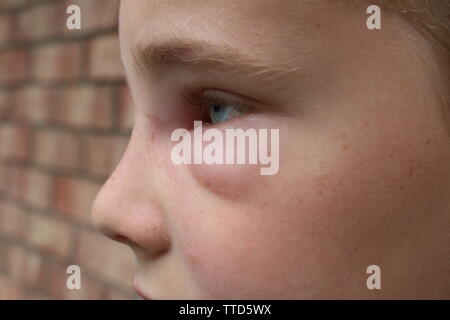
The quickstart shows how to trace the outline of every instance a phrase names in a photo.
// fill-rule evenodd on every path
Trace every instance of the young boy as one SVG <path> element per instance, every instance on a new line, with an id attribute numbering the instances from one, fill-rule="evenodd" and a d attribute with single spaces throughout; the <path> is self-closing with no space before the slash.
<path id="1" fill-rule="evenodd" d="M 370 3 L 362 0 L 337 1 L 315 0 L 217 0 L 213 1 L 163 0 L 122 1 L 120 17 L 120 33 L 122 56 L 136 108 L 133 135 L 123 159 L 98 196 L 93 208 L 93 219 L 98 228 L 112 239 L 130 244 L 137 256 L 136 290 L 146 299 L 189 299 L 450 298 L 450 135 L 448 15 L 449 1 L 391 1 Z M 261 174 L 259 165 L 246 163 L 236 164 L 204 163 L 178 164 L 173 161 L 174 133 L 178 128 L 193 134 L 195 120 L 203 122 L 202 132 L 213 128 L 215 137 L 229 129 L 253 129 L 260 133 L 278 129 L 280 139 L 269 142 L 279 157 L 278 171 L 273 174 Z M 380 29 L 367 28 L 368 7 L 375 4 L 380 8 Z"/>

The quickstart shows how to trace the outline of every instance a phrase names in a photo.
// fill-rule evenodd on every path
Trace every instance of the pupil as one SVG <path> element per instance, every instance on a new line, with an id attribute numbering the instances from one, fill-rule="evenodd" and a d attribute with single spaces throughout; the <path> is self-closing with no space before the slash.
<path id="1" fill-rule="evenodd" d="M 219 112 L 221 108 L 220 105 L 216 104 L 214 104 L 213 108 L 214 112 Z"/>

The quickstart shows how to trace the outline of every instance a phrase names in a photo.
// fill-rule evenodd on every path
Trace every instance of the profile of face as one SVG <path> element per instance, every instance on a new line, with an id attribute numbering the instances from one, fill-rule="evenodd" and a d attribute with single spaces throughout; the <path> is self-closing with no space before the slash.
<path id="1" fill-rule="evenodd" d="M 135 122 L 129 145 L 120 163 L 97 197 L 92 214 L 95 225 L 107 236 L 130 245 L 137 257 L 135 285 L 142 295 L 154 299 L 255 299 L 376 298 L 450 298 L 450 146 L 449 113 L 442 97 L 448 88 L 440 73 L 440 65 L 426 39 L 394 12 L 383 11 L 381 30 L 368 30 L 366 6 L 359 1 L 220 0 L 208 1 L 166 0 L 121 1 L 120 38 L 122 56 L 135 106 Z M 228 165 L 208 164 L 176 165 L 171 160 L 171 133 L 178 128 L 193 130 L 194 119 L 211 123 L 206 126 L 223 131 L 227 128 L 279 129 L 279 171 L 273 175 L 260 175 L 259 166 L 251 164 Z M 380 266 L 381 289 L 368 290 L 367 266 Z"/>

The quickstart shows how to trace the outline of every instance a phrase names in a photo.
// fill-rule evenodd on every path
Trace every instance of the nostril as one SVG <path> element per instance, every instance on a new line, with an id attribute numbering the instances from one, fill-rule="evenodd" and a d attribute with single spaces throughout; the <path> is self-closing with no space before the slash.
<path id="1" fill-rule="evenodd" d="M 132 240 L 131 240 L 127 237 L 120 234 L 117 234 L 111 237 L 111 238 L 116 241 L 122 243 L 129 245 L 131 245 L 133 243 Z"/>
<path id="2" fill-rule="evenodd" d="M 150 257 L 154 258 L 163 254 L 169 250 L 167 249 L 171 246 L 165 243 L 155 242 L 147 246 L 143 246 L 145 242 L 137 242 L 131 238 L 128 237 L 121 234 L 111 234 L 107 236 L 113 240 L 127 245 L 134 250 L 137 255 L 142 256 Z M 162 241 L 169 244 L 170 242 L 168 238 L 164 237 Z"/>

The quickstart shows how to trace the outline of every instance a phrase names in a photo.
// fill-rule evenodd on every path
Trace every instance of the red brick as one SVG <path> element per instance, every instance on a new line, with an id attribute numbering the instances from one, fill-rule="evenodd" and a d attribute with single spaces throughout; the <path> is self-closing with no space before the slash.
<path id="1" fill-rule="evenodd" d="M 119 122 L 119 127 L 121 130 L 130 131 L 133 126 L 134 115 L 133 102 L 130 92 L 129 88 L 126 86 L 122 86 L 119 92 L 119 116 L 118 114 Z"/>
<path id="2" fill-rule="evenodd" d="M 12 176 L 9 169 L 5 166 L 0 163 L 0 194 L 7 194 L 11 186 L 11 182 Z"/>
<path id="3" fill-rule="evenodd" d="M 0 8 L 6 8 L 10 9 L 19 7 L 23 5 L 28 1 L 26 0 L 1 0 L 0 3 Z"/>
<path id="4" fill-rule="evenodd" d="M 107 176 L 111 174 L 124 154 L 128 142 L 128 138 L 117 136 L 102 136 L 90 135 L 86 137 L 84 142 L 87 167 L 85 169 L 89 172 L 95 174 Z"/>
<path id="5" fill-rule="evenodd" d="M 26 240 L 33 246 L 41 250 L 47 251 L 54 254 L 62 256 L 67 256 L 69 255 L 73 239 L 73 228 L 66 223 L 59 220 L 54 217 L 43 216 L 41 215 L 33 214 L 29 217 L 29 221 Z"/>
<path id="6" fill-rule="evenodd" d="M 36 252 L 29 251 L 20 246 L 11 246 L 10 249 L 8 258 L 9 262 L 9 274 L 14 278 L 23 283 L 34 286 L 38 286 L 40 283 L 42 268 L 43 257 Z"/>
<path id="7" fill-rule="evenodd" d="M 2 164 L 0 162 L 0 194 L 6 191 L 7 190 L 7 186 L 9 186 L 10 180 L 10 175 L 8 171 L 7 173 L 7 168 Z"/>
<path id="8" fill-rule="evenodd" d="M 112 104 L 112 97 L 110 89 L 105 87 L 100 88 L 88 86 L 82 86 L 80 87 L 72 87 L 61 91 L 61 98 L 59 116 L 59 121 L 70 126 L 81 127 L 104 128 L 109 128 L 113 125 Z"/>
<path id="9" fill-rule="evenodd" d="M 22 274 L 22 281 L 27 284 L 36 287 L 41 285 L 42 269 L 42 264 L 45 257 L 36 252 L 28 252 L 24 268 L 26 268 Z"/>
<path id="10" fill-rule="evenodd" d="M 0 83 L 7 83 L 18 82 L 24 80 L 26 76 L 27 70 L 27 55 L 26 51 L 22 50 L 13 50 L 0 53 Z"/>
<path id="11" fill-rule="evenodd" d="M 18 8 L 14 12 L 0 14 L 0 57 L 0 86 L 13 84 L 12 90 L 0 90 L 0 194 L 13 201 L 0 202 L 0 237 L 9 241 L 0 241 L 0 299 L 132 299 L 136 297 L 131 288 L 131 266 L 133 259 L 129 249 L 88 230 L 83 230 L 78 249 L 72 257 L 79 224 L 90 223 L 90 209 L 101 183 L 93 183 L 83 179 L 84 174 L 107 176 L 122 157 L 128 139 L 119 135 L 95 135 L 96 129 L 130 131 L 133 123 L 132 102 L 127 88 L 115 84 L 124 78 L 116 33 L 119 0 L 63 0 L 55 1 L 33 0 L 0 0 L 0 8 Z M 79 264 L 82 272 L 82 290 L 68 290 L 65 285 L 67 277 L 64 262 L 70 259 L 70 264 Z M 66 25 L 66 7 L 71 4 L 81 5 L 82 30 L 67 30 Z M 113 80 L 115 85 L 78 83 L 86 77 L 96 80 Z M 29 85 L 27 80 L 37 80 Z M 46 215 L 54 210 L 56 215 Z M 107 266 L 101 266 L 102 260 Z"/>
<path id="12" fill-rule="evenodd" d="M 64 272 L 63 268 L 60 265 L 49 259 L 47 259 L 42 262 L 40 280 L 39 288 L 48 294 L 53 298 L 59 297 L 61 296 L 60 292 L 62 291 Z"/>
<path id="13" fill-rule="evenodd" d="M 20 279 L 23 275 L 22 272 L 25 268 L 26 252 L 24 248 L 19 246 L 13 245 L 12 244 L 9 248 L 9 253 L 7 257 L 9 266 L 8 267 L 8 274 L 13 278 L 20 281 Z"/>
<path id="14" fill-rule="evenodd" d="M 77 218 L 85 222 L 90 224 L 90 213 L 93 202 L 97 194 L 100 189 L 100 185 L 79 179 L 67 178 L 59 178 L 56 180 L 55 195 L 55 209 L 58 211 Z"/>
<path id="15" fill-rule="evenodd" d="M 120 57 L 119 43 L 117 33 L 105 36 L 99 37 L 92 40 L 89 45 L 89 75 L 91 78 L 102 79 L 122 79 L 124 76 L 123 69 Z"/>
<path id="16" fill-rule="evenodd" d="M 80 240 L 78 248 L 78 252 L 77 256 L 81 264 L 110 280 L 127 287 L 132 288 L 132 283 L 134 271 L 134 259 L 131 249 L 124 245 L 111 240 L 98 233 L 94 233 L 89 231 L 83 231 L 80 236 Z"/>
<path id="17" fill-rule="evenodd" d="M 79 43 L 64 43 L 60 44 L 54 44 L 34 49 L 32 53 L 32 69 L 31 74 L 34 79 L 46 81 L 58 81 L 71 80 L 79 78 L 81 74 L 82 61 L 81 56 L 81 49 Z"/>
<path id="18" fill-rule="evenodd" d="M 13 176 L 12 177 L 11 169 L 7 166 L 0 163 L 0 182 L 1 180 L 0 187 L 0 193 L 4 193 L 6 194 L 11 193 L 11 188 Z"/>
<path id="19" fill-rule="evenodd" d="M 11 93 L 0 91 L 0 120 L 1 120 L 7 117 L 10 111 L 9 111 L 10 109 L 8 101 L 10 99 Z"/>
<path id="20" fill-rule="evenodd" d="M 43 86 L 29 86 L 0 93 L 0 118 L 19 122 L 0 126 L 0 156 L 15 160 L 28 160 L 33 149 L 33 160 L 39 165 L 60 169 L 78 169 L 80 152 L 78 143 L 82 137 L 68 132 L 42 127 L 49 123 L 85 129 L 108 129 L 119 124 L 120 130 L 130 130 L 132 120 L 130 109 L 124 103 L 119 106 L 118 123 L 114 123 L 112 108 L 116 105 L 110 88 L 85 86 L 67 89 L 54 89 Z M 0 256 L 8 259 L 1 259 L 0 270 L 8 270 L 13 278 L 0 277 L 0 298 L 57 299 L 92 299 L 105 298 L 128 299 L 127 289 L 118 290 L 117 286 L 122 280 L 113 278 L 121 264 L 115 263 L 112 271 L 93 273 L 107 280 L 111 279 L 118 284 L 112 286 L 88 273 L 83 275 L 84 265 L 80 263 L 82 270 L 82 290 L 69 290 L 64 286 L 67 275 L 63 266 L 56 264 L 52 268 L 42 269 L 47 262 L 41 252 L 15 245 L 4 245 L 0 244 Z M 78 1 L 41 2 L 37 0 L 0 0 L 0 6 L 24 6 L 22 10 L 6 15 L 0 15 L 0 46 L 8 41 L 24 40 L 36 41 L 63 33 L 67 36 L 84 34 L 101 30 L 111 30 L 117 26 L 118 0 L 83 0 L 79 2 L 82 9 L 83 28 L 79 33 L 65 29 L 65 10 L 61 14 L 54 8 L 68 5 Z M 56 194 L 53 177 L 38 170 L 28 168 L 26 163 L 15 165 L 0 164 L 0 190 L 19 201 L 38 208 L 48 208 L 50 200 L 55 199 L 53 207 L 57 205 L 65 211 L 87 221 L 91 205 L 100 185 L 77 179 L 60 178 Z M 46 45 L 32 49 L 7 51 L 0 54 L 0 84 L 26 80 L 28 76 L 28 55 L 32 60 L 31 71 L 34 80 L 55 82 L 78 79 L 83 69 L 81 55 L 85 48 L 80 38 L 79 42 Z M 45 258 L 49 255 L 67 256 L 71 246 L 65 245 L 67 237 L 72 239 L 74 227 L 56 217 L 37 215 L 33 210 L 29 213 L 11 204 L 0 203 L 0 233 L 13 241 L 21 237 L 39 250 L 46 251 Z M 85 170 L 94 174 L 108 174 L 119 160 L 127 142 L 127 138 L 99 136 L 90 133 L 83 142 Z M 101 36 L 91 42 L 87 53 L 91 62 L 89 75 L 96 79 L 119 79 L 123 77 L 116 40 Z M 102 57 L 112 58 L 111 50 L 114 46 L 115 58 L 120 63 L 111 68 L 112 63 Z M 42 276 L 48 269 L 49 277 Z M 31 1 L 34 6 L 26 7 Z"/>
<path id="21" fill-rule="evenodd" d="M 4 119 L 8 119 L 12 115 L 15 108 L 16 95 L 14 91 L 1 91 L 0 94 L 0 121 Z"/>
<path id="22" fill-rule="evenodd" d="M 65 8 L 62 3 L 51 3 L 49 4 L 41 5 L 30 8 L 32 9 L 21 11 L 18 15 L 18 28 L 17 32 L 18 36 L 21 40 L 36 40 L 57 35 L 62 33 L 66 27 L 65 24 Z"/>
<path id="23" fill-rule="evenodd" d="M 11 19 L 9 15 L 1 15 L 0 18 L 0 46 L 10 40 L 10 29 Z"/>
<path id="24" fill-rule="evenodd" d="M 9 254 L 9 245 L 7 245 L 7 243 L 0 241 L 0 274 L 5 273 L 7 273 L 8 266 L 8 262 L 7 258 Z M 0 203 L 0 213 L 2 209 L 2 203 Z M 2 222 L 1 219 L 1 213 L 0 215 L 0 226 Z"/>
<path id="25" fill-rule="evenodd" d="M 35 134 L 35 161 L 41 164 L 58 168 L 66 168 L 73 169 L 78 168 L 79 164 L 79 148 L 80 150 L 78 135 L 72 133 L 62 132 L 55 130 L 38 130 Z"/>
<path id="26" fill-rule="evenodd" d="M 26 170 L 27 178 L 26 188 L 24 192 L 23 199 L 35 207 L 44 208 L 49 208 L 51 205 L 51 195 L 53 178 L 46 174 L 39 172 L 35 170 Z"/>
<path id="27" fill-rule="evenodd" d="M 13 239 L 23 237 L 25 233 L 26 227 L 27 217 L 25 212 L 21 209 L 11 204 L 7 203 L 0 203 L 0 233 Z"/>
<path id="28" fill-rule="evenodd" d="M 0 141 L 1 145 L 0 152 L 0 157 L 10 159 L 17 159 L 24 160 L 28 158 L 30 153 L 30 143 L 31 139 L 30 134 L 30 130 L 27 128 L 22 126 L 11 124 L 5 124 L 0 126 Z"/>
<path id="29" fill-rule="evenodd" d="M 8 167 L 3 167 L 6 168 L 6 180 L 8 183 L 4 191 L 11 196 L 19 199 L 23 199 L 26 191 L 27 183 L 27 176 L 25 171 L 23 168 L 10 166 Z"/>
<path id="30" fill-rule="evenodd" d="M 15 117 L 22 120 L 32 123 L 36 123 L 36 124 L 52 122 L 56 118 L 57 112 L 57 90 L 55 89 L 43 87 L 29 87 L 18 91 L 16 97 Z"/>

